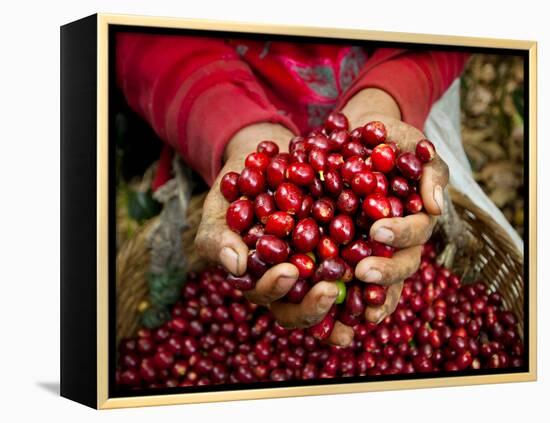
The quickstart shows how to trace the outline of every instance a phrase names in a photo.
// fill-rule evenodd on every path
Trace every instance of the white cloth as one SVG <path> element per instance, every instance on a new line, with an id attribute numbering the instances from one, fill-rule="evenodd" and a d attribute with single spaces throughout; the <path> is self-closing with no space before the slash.
<path id="1" fill-rule="evenodd" d="M 424 133 L 434 144 L 438 153 L 450 168 L 450 185 L 467 196 L 479 207 L 489 214 L 500 226 L 504 228 L 516 245 L 519 250 L 523 255 L 523 241 L 499 209 L 482 190 L 473 177 L 471 168 L 462 144 L 461 133 L 460 90 L 460 80 L 457 78 L 442 97 L 432 107 L 424 128 Z"/>

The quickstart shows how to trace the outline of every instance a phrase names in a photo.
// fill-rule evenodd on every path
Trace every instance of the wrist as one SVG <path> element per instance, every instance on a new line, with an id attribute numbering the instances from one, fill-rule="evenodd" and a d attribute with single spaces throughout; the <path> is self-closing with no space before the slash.
<path id="1" fill-rule="evenodd" d="M 366 88 L 356 93 L 345 105 L 341 110 L 349 120 L 351 128 L 362 126 L 372 119 L 371 116 L 375 114 L 390 117 L 399 120 L 401 119 L 401 114 L 399 106 L 392 96 L 383 90 L 376 88 Z"/>
<path id="2" fill-rule="evenodd" d="M 224 163 L 236 157 L 243 158 L 250 153 L 256 150 L 257 144 L 264 140 L 270 140 L 274 142 L 278 145 L 281 152 L 288 151 L 288 142 L 295 134 L 283 125 L 264 122 L 250 125 L 241 129 L 230 139 L 225 148 L 223 157 Z"/>

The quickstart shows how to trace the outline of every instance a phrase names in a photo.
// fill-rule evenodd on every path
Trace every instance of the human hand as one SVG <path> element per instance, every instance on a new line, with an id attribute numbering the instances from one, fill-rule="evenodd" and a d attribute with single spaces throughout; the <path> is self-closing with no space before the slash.
<path id="1" fill-rule="evenodd" d="M 438 155 L 432 161 L 424 165 L 419 187 L 425 211 L 420 213 L 400 218 L 387 218 L 376 221 L 370 229 L 370 238 L 399 249 L 392 258 L 368 257 L 358 263 L 355 270 L 355 277 L 361 281 L 380 284 L 387 287 L 386 303 L 378 307 L 366 307 L 365 316 L 369 322 L 378 323 L 396 309 L 402 292 L 404 280 L 418 269 L 420 262 L 422 245 L 430 238 L 438 216 L 444 211 L 444 199 L 443 192 L 449 178 L 448 167 Z M 417 142 L 425 137 L 421 131 L 401 121 L 400 112 L 396 102 L 386 92 L 376 89 L 366 89 L 356 94 L 346 105 L 342 111 L 348 118 L 351 128 L 362 126 L 371 121 L 382 121 L 386 127 L 389 140 L 394 140 L 402 151 L 414 151 Z"/>
<path id="2" fill-rule="evenodd" d="M 247 155 L 256 150 L 257 143 L 263 140 L 271 140 L 277 143 L 281 152 L 288 151 L 288 141 L 295 135 L 281 125 L 262 123 L 249 126 L 238 132 L 227 145 L 224 155 L 224 165 L 205 200 L 202 217 L 195 242 L 199 254 L 210 261 L 222 264 L 231 274 L 242 275 L 246 272 L 247 259 L 249 250 L 240 235 L 230 230 L 226 223 L 226 211 L 229 204 L 220 192 L 220 180 L 229 171 L 241 172 Z M 278 323 L 288 328 L 302 328 L 309 327 L 321 320 L 331 308 L 338 294 L 338 289 L 333 282 L 319 282 L 310 289 L 300 304 L 292 304 L 282 299 L 292 287 L 298 278 L 298 269 L 290 263 L 281 263 L 271 268 L 257 281 L 254 289 L 242 292 L 250 302 L 269 307 Z M 328 340 L 332 344 L 345 346 L 350 344 L 353 338 L 353 330 L 338 322 Z"/>

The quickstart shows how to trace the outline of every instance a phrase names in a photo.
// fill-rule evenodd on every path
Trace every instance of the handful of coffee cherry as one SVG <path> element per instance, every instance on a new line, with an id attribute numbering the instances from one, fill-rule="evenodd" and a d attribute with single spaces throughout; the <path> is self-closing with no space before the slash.
<path id="1" fill-rule="evenodd" d="M 268 140 L 259 143 L 256 151 L 247 155 L 242 173 L 230 172 L 223 176 L 220 186 L 221 193 L 230 203 L 226 215 L 227 226 L 240 235 L 250 250 L 247 263 L 247 273 L 242 276 L 229 275 L 228 280 L 235 288 L 245 291 L 253 289 L 257 280 L 272 266 L 288 261 L 296 266 L 300 277 L 284 298 L 289 302 L 300 303 L 311 287 L 322 280 L 337 283 L 339 292 L 334 305 L 324 318 L 310 329 L 311 334 L 321 340 L 328 338 L 337 320 L 352 327 L 362 320 L 367 306 L 382 306 L 386 299 L 386 289 L 381 285 L 361 282 L 354 279 L 354 267 L 363 259 L 370 256 L 392 257 L 396 249 L 369 238 L 369 230 L 373 222 L 383 218 L 400 217 L 420 212 L 424 208 L 418 187 L 424 165 L 435 157 L 435 147 L 427 138 L 418 141 L 414 152 L 401 151 L 395 140 L 389 139 L 385 125 L 377 120 L 352 130 L 345 115 L 336 111 L 329 115 L 323 127 L 312 131 L 306 137 L 296 136 L 289 141 L 289 153 L 280 152 L 277 144 Z"/>

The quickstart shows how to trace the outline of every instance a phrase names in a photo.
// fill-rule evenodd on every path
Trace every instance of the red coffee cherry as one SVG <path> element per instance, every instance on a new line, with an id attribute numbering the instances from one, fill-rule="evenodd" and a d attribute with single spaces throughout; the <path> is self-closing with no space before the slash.
<path id="1" fill-rule="evenodd" d="M 341 254 L 345 261 L 352 266 L 356 266 L 363 258 L 369 257 L 372 253 L 372 249 L 368 242 L 363 240 L 359 239 L 345 246 L 342 250 Z"/>
<path id="2" fill-rule="evenodd" d="M 238 198 L 240 194 L 237 182 L 240 175 L 235 172 L 227 172 L 223 177 L 220 183 L 220 190 L 225 199 L 230 202 L 234 201 Z"/>
<path id="3" fill-rule="evenodd" d="M 267 234 L 274 235 L 280 238 L 283 238 L 289 235 L 292 231 L 294 227 L 294 220 L 291 215 L 285 212 L 277 211 L 268 216 L 265 223 L 265 233 Z"/>
<path id="4" fill-rule="evenodd" d="M 310 185 L 313 181 L 315 177 L 315 173 L 313 169 L 309 164 L 305 163 L 292 163 L 287 169 L 287 177 L 289 181 L 299 186 L 305 186 Z"/>
<path id="5" fill-rule="evenodd" d="M 331 308 L 331 310 L 320 322 L 309 328 L 309 333 L 315 338 L 319 340 L 324 340 L 328 338 L 332 332 L 335 324 L 334 311 L 333 313 Z"/>
<path id="6" fill-rule="evenodd" d="M 351 186 L 353 190 L 357 195 L 361 196 L 365 196 L 373 192 L 377 185 L 377 180 L 375 174 L 367 170 L 363 170 L 356 173 L 351 180 Z"/>
<path id="7" fill-rule="evenodd" d="M 373 121 L 366 124 L 363 128 L 363 141 L 369 146 L 374 147 L 380 144 L 385 142 L 387 137 L 387 131 L 385 125 L 381 122 L 377 121 Z"/>
<path id="8" fill-rule="evenodd" d="M 421 198 L 419 194 L 415 193 L 413 193 L 409 195 L 405 201 L 405 207 L 408 212 L 408 213 L 413 214 L 418 213 L 422 210 L 423 206 L 423 203 Z"/>
<path id="9" fill-rule="evenodd" d="M 275 189 L 281 185 L 285 181 L 286 177 L 286 172 L 288 164 L 285 160 L 274 158 L 269 164 L 266 169 L 266 177 L 267 183 L 271 189 Z"/>
<path id="10" fill-rule="evenodd" d="M 299 221 L 296 225 L 292 235 L 292 244 L 296 250 L 303 253 L 307 253 L 314 250 L 320 239 L 319 228 L 314 219 L 310 218 L 306 218 Z"/>
<path id="11" fill-rule="evenodd" d="M 435 156 L 435 148 L 432 142 L 426 139 L 423 139 L 418 142 L 416 146 L 415 151 L 416 155 L 421 162 L 426 163 L 430 162 Z"/>
<path id="12" fill-rule="evenodd" d="M 315 262 L 313 258 L 308 254 L 303 254 L 300 253 L 292 255 L 289 259 L 290 263 L 297 267 L 299 273 L 299 277 L 304 279 L 308 279 L 314 274 L 315 268 Z"/>
<path id="13" fill-rule="evenodd" d="M 341 244 L 346 244 L 350 242 L 353 238 L 355 234 L 355 226 L 351 217 L 347 215 L 342 214 L 335 217 L 330 223 L 329 228 L 329 232 L 331 237 L 336 243 Z"/>
<path id="14" fill-rule="evenodd" d="M 289 253 L 289 247 L 287 243 L 283 240 L 272 235 L 263 235 L 258 241 L 256 246 L 256 250 L 261 260 L 267 263 L 272 265 L 281 263 L 287 260 Z"/>
<path id="15" fill-rule="evenodd" d="M 275 156 L 279 153 L 279 149 L 278 145 L 274 142 L 269 140 L 265 140 L 265 141 L 260 142 L 257 147 L 257 152 L 262 153 L 266 155 L 271 158 Z"/>
<path id="16" fill-rule="evenodd" d="M 322 260 L 330 258 L 338 257 L 339 251 L 338 244 L 331 238 L 327 236 L 322 236 L 319 241 L 317 248 L 317 253 L 320 259 Z"/>
<path id="17" fill-rule="evenodd" d="M 261 222 L 265 224 L 267 219 L 269 215 L 276 211 L 275 203 L 274 199 L 272 195 L 264 192 L 258 195 L 254 200 L 254 209 L 256 218 Z"/>
<path id="18" fill-rule="evenodd" d="M 245 166 L 251 169 L 255 169 L 261 172 L 264 172 L 270 162 L 269 156 L 263 153 L 259 152 L 255 152 L 248 155 L 245 160 Z"/>
<path id="19" fill-rule="evenodd" d="M 386 144 L 379 144 L 372 150 L 371 158 L 373 165 L 374 170 L 385 173 L 389 173 L 394 167 L 395 163 L 395 154 L 394 150 L 390 145 Z"/>
<path id="20" fill-rule="evenodd" d="M 407 152 L 398 156 L 396 163 L 397 167 L 405 177 L 415 181 L 419 180 L 422 174 L 422 164 L 420 160 L 416 156 L 414 153 Z"/>
<path id="21" fill-rule="evenodd" d="M 362 205 L 364 213 L 372 219 L 376 220 L 389 217 L 391 214 L 391 205 L 387 198 L 380 194 L 371 194 L 365 198 Z"/>
<path id="22" fill-rule="evenodd" d="M 405 178 L 400 176 L 395 176 L 391 181 L 391 189 L 393 193 L 397 196 L 401 198 L 406 198 L 409 194 L 411 190 L 409 184 Z"/>
<path id="23" fill-rule="evenodd" d="M 330 222 L 333 218 L 335 213 L 335 205 L 333 201 L 327 198 L 323 198 L 314 202 L 312 209 L 312 216 L 318 223 L 322 224 L 326 224 Z"/>
<path id="24" fill-rule="evenodd" d="M 380 285 L 371 283 L 366 283 L 363 290 L 363 296 L 365 301 L 367 305 L 376 307 L 380 306 L 384 304 L 386 300 L 386 288 Z"/>
<path id="25" fill-rule="evenodd" d="M 336 130 L 348 130 L 349 124 L 347 117 L 343 113 L 339 112 L 333 112 L 328 115 L 325 124 L 325 128 L 330 132 Z"/>
<path id="26" fill-rule="evenodd" d="M 235 232 L 240 233 L 247 229 L 252 225 L 254 216 L 254 210 L 253 203 L 249 200 L 245 199 L 241 199 L 233 202 L 228 208 L 226 214 L 226 221 L 229 228 Z"/>
<path id="27" fill-rule="evenodd" d="M 276 188 L 275 197 L 275 201 L 278 208 L 282 211 L 284 211 L 290 214 L 295 214 L 300 208 L 303 199 L 303 195 L 301 190 L 295 185 L 291 183 L 283 183 Z"/>
<path id="28" fill-rule="evenodd" d="M 263 174 L 260 170 L 253 168 L 245 168 L 240 175 L 238 179 L 238 186 L 239 190 L 242 194 L 251 197 L 253 197 L 265 191 L 265 178 Z"/>

